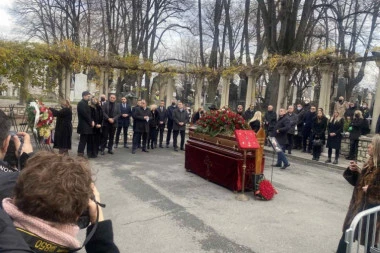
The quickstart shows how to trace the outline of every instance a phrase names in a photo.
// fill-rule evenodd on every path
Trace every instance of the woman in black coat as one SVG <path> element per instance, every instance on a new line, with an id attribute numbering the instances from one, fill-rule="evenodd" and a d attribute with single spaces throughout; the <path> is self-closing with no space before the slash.
<path id="1" fill-rule="evenodd" d="M 322 148 L 325 143 L 325 133 L 327 126 L 327 119 L 324 115 L 322 110 L 318 108 L 317 116 L 313 119 L 312 128 L 313 152 L 313 156 L 312 160 L 314 160 L 318 161 L 321 153 L 322 152 Z"/>
<path id="2" fill-rule="evenodd" d="M 88 158 L 96 158 L 98 155 L 100 144 L 101 146 L 103 119 L 103 111 L 98 99 L 94 97 L 91 100 L 91 106 L 90 104 L 91 112 L 91 116 L 94 121 L 95 124 L 93 130 L 93 134 L 91 135 L 91 139 L 88 145 L 87 154 Z"/>
<path id="3" fill-rule="evenodd" d="M 157 130 L 159 123 L 159 114 L 157 110 L 157 105 L 153 104 L 150 108 L 151 112 L 151 117 L 149 120 L 149 135 L 147 148 L 149 149 L 150 148 L 152 149 L 157 148 Z"/>
<path id="4" fill-rule="evenodd" d="M 332 148 L 333 149 L 335 149 L 335 159 L 332 164 L 338 164 L 338 160 L 341 146 L 342 135 L 344 124 L 344 119 L 340 117 L 339 112 L 340 111 L 335 111 L 328 124 L 328 136 L 327 143 L 326 147 L 328 148 L 328 158 L 325 163 L 331 163 Z"/>
<path id="5" fill-rule="evenodd" d="M 260 111 L 256 111 L 254 115 L 250 121 L 249 120 L 249 124 L 252 130 L 256 133 L 258 132 L 261 127 L 262 123 L 262 115 Z"/>
<path id="6" fill-rule="evenodd" d="M 54 137 L 54 144 L 53 148 L 59 149 L 59 154 L 63 154 L 68 155 L 68 150 L 72 149 L 71 148 L 71 144 L 72 132 L 73 129 L 72 124 L 72 109 L 69 100 L 61 100 L 61 105 L 62 109 L 58 110 L 54 108 L 49 108 L 53 114 L 53 116 L 57 118 Z"/>
<path id="7" fill-rule="evenodd" d="M 360 110 L 356 110 L 354 114 L 353 118 L 350 124 L 349 130 L 350 134 L 349 139 L 350 137 L 350 147 L 349 156 L 345 159 L 352 160 L 356 160 L 357 158 L 359 139 L 360 138 L 363 125 L 363 118 L 362 113 Z"/>

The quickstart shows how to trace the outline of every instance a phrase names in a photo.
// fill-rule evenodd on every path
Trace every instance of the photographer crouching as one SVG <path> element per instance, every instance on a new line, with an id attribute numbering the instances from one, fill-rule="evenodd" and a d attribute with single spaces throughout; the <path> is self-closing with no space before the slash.
<path id="1" fill-rule="evenodd" d="M 13 173 L 18 175 L 13 196 L 2 200 L 2 209 L 0 213 L 0 252 L 75 252 L 81 249 L 81 245 L 76 237 L 80 227 L 86 227 L 91 223 L 87 230 L 87 237 L 84 243 L 87 252 L 120 252 L 113 241 L 113 232 L 111 220 L 104 220 L 102 209 L 99 206 L 100 196 L 92 180 L 92 174 L 87 162 L 82 158 L 77 158 L 46 152 L 38 152 L 33 157 L 29 158 L 24 169 L 20 172 Z M 84 221 L 87 217 L 88 222 L 83 226 Z"/>

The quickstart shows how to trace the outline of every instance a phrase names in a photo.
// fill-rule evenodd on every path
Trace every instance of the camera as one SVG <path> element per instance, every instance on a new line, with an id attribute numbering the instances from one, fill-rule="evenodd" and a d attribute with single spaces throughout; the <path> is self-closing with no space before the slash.
<path id="1" fill-rule="evenodd" d="M 15 131 L 11 131 L 13 130 L 9 131 L 10 137 L 11 135 L 11 140 L 9 141 L 13 142 L 13 137 L 16 136 L 17 136 L 17 132 Z M 20 136 L 18 136 L 18 137 L 21 143 L 22 141 L 23 143 L 23 138 Z"/>

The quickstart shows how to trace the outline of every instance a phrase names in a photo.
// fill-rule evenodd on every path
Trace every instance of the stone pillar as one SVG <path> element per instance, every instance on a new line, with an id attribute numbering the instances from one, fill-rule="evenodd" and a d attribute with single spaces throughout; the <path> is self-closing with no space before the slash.
<path id="1" fill-rule="evenodd" d="M 249 73 L 248 76 L 247 91 L 246 96 L 245 107 L 246 111 L 250 106 L 251 104 L 255 104 L 256 100 L 256 76 L 255 76 L 251 73 Z"/>
<path id="2" fill-rule="evenodd" d="M 372 120 L 371 125 L 371 133 L 375 133 L 376 129 L 377 119 L 378 121 L 380 110 L 380 59 L 376 59 L 376 65 L 378 66 L 379 70 L 379 75 L 377 79 L 376 89 L 376 93 L 374 98 L 375 100 L 373 108 Z"/>
<path id="3" fill-rule="evenodd" d="M 221 99 L 220 103 L 221 107 L 226 106 L 228 106 L 229 100 L 229 93 L 230 81 L 228 77 L 224 77 L 221 79 L 222 83 L 222 90 Z"/>
<path id="4" fill-rule="evenodd" d="M 61 78 L 62 78 L 60 89 L 60 94 L 62 94 L 62 98 L 65 98 L 65 93 L 66 77 L 66 67 L 62 67 L 62 74 Z"/>
<path id="5" fill-rule="evenodd" d="M 285 99 L 285 87 L 287 86 L 289 79 L 289 72 L 285 67 L 281 67 L 277 69 L 280 75 L 280 79 L 278 91 L 278 95 L 276 111 L 277 115 L 279 115 L 279 111 L 281 107 L 282 108 L 286 106 L 284 99 Z"/>
<path id="6" fill-rule="evenodd" d="M 106 98 L 108 98 L 109 88 L 109 83 L 108 78 L 109 76 L 108 71 L 105 71 L 104 74 L 104 86 L 105 94 Z"/>
<path id="7" fill-rule="evenodd" d="M 194 104 L 194 112 L 196 112 L 201 105 L 202 88 L 203 84 L 203 77 L 199 77 L 201 78 L 197 78 L 195 82 L 195 87 Z"/>
<path id="8" fill-rule="evenodd" d="M 71 73 L 72 75 L 70 68 L 66 68 L 66 74 L 65 83 L 65 87 L 64 98 L 70 100 L 71 81 Z"/>
<path id="9" fill-rule="evenodd" d="M 297 85 L 293 85 L 295 86 L 291 86 L 293 87 L 293 91 L 292 104 L 293 106 L 295 104 L 297 97 L 298 86 Z"/>
<path id="10" fill-rule="evenodd" d="M 166 104 L 167 106 L 171 105 L 171 102 L 173 98 L 174 84 L 175 86 L 175 79 L 171 77 L 169 78 L 168 79 L 166 90 Z"/>
<path id="11" fill-rule="evenodd" d="M 330 101 L 331 84 L 332 78 L 332 74 L 331 67 L 329 66 L 325 66 L 321 68 L 322 74 L 320 89 L 320 94 L 319 99 L 318 108 L 323 108 L 324 112 L 324 114 L 329 115 Z"/>

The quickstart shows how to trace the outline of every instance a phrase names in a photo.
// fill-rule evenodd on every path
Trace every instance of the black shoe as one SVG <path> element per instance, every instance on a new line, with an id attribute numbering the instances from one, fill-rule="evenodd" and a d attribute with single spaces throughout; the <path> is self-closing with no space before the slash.
<path id="1" fill-rule="evenodd" d="M 114 148 L 118 148 L 118 144 L 115 144 Z"/>
<path id="2" fill-rule="evenodd" d="M 185 149 L 184 148 L 180 148 L 181 151 L 185 151 Z"/>
<path id="3" fill-rule="evenodd" d="M 169 148 L 169 144 L 166 144 L 166 148 Z"/>
<path id="4" fill-rule="evenodd" d="M 319 161 L 319 158 L 315 158 L 315 161 Z"/>
<path id="5" fill-rule="evenodd" d="M 281 166 L 281 169 L 285 169 L 290 166 L 290 163 L 288 163 L 288 164 L 283 166 L 282 168 Z"/>
<path id="6" fill-rule="evenodd" d="M 150 149 L 149 145 L 148 144 L 147 149 Z"/>
<path id="7" fill-rule="evenodd" d="M 331 159 L 329 158 L 324 162 L 327 163 L 331 163 Z"/>
<path id="8" fill-rule="evenodd" d="M 290 151 L 288 151 L 288 154 L 292 154 L 292 152 Z"/>
<path id="9" fill-rule="evenodd" d="M 282 167 L 281 164 L 275 164 L 274 167 Z"/>
<path id="10" fill-rule="evenodd" d="M 115 153 L 111 150 L 109 150 L 108 152 L 109 154 L 113 154 Z"/>
<path id="11" fill-rule="evenodd" d="M 132 153 L 133 154 L 137 153 L 136 152 L 133 148 Z"/>
<path id="12" fill-rule="evenodd" d="M 124 148 L 129 148 L 127 144 L 124 144 Z"/>
<path id="13" fill-rule="evenodd" d="M 144 152 L 148 153 L 150 151 L 145 150 L 147 149 L 142 149 L 142 152 Z"/>
<path id="14" fill-rule="evenodd" d="M 154 145 L 152 143 L 151 147 L 152 151 L 154 149 Z"/>
<path id="15" fill-rule="evenodd" d="M 333 164 L 338 164 L 338 160 L 336 158 L 333 162 Z"/>
<path id="16" fill-rule="evenodd" d="M 101 155 L 105 155 L 105 152 L 103 151 L 101 151 Z"/>
<path id="17" fill-rule="evenodd" d="M 178 152 L 178 148 L 176 147 L 175 146 L 174 151 Z"/>
<path id="18" fill-rule="evenodd" d="M 163 145 L 161 144 L 158 146 L 161 148 L 163 148 Z"/>

